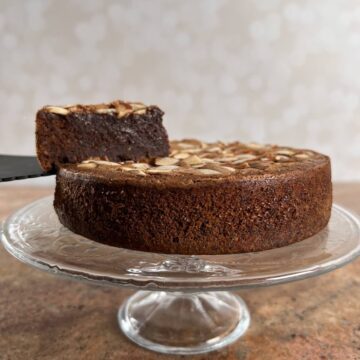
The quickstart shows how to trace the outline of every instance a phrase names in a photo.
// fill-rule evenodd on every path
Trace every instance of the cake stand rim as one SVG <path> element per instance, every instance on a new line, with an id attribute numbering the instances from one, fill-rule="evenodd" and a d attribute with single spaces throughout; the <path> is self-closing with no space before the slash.
<path id="1" fill-rule="evenodd" d="M 255 275 L 244 279 L 238 277 L 228 280 L 225 275 L 219 284 L 220 278 L 205 278 L 197 279 L 196 282 L 188 279 L 180 281 L 179 278 L 172 280 L 168 278 L 159 276 L 155 277 L 145 276 L 136 278 L 122 275 L 114 276 L 103 275 L 94 273 L 90 274 L 79 269 L 61 268 L 59 266 L 50 264 L 30 256 L 16 248 L 12 247 L 8 239 L 9 235 L 6 230 L 11 222 L 15 217 L 40 203 L 51 200 L 54 196 L 47 196 L 30 203 L 19 209 L 2 222 L 0 224 L 1 242 L 6 250 L 18 260 L 41 270 L 68 278 L 84 281 L 99 285 L 107 285 L 133 288 L 138 290 L 161 291 L 176 291 L 193 292 L 216 291 L 227 291 L 251 288 L 271 286 L 304 279 L 317 276 L 337 269 L 355 260 L 360 254 L 360 219 L 355 213 L 335 203 L 332 206 L 332 214 L 337 212 L 352 222 L 356 229 L 358 239 L 357 246 L 347 253 L 337 259 L 320 264 L 316 263 L 303 269 L 291 272 L 261 277 Z M 182 257 L 187 258 L 195 257 L 192 255 L 179 255 Z M 211 255 L 211 257 L 225 256 L 227 255 Z M 159 254 L 155 253 L 145 253 L 148 254 Z M 276 251 L 277 249 L 273 249 L 270 251 Z M 131 252 L 136 250 L 127 250 Z M 165 256 L 168 254 L 160 254 Z"/>

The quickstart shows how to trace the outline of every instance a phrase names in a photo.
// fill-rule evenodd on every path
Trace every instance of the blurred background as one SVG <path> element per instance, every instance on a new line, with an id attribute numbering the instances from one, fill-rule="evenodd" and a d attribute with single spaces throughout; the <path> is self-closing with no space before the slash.
<path id="1" fill-rule="evenodd" d="M 360 122 L 359 118 L 360 62 L 360 3 L 356 0 L 241 0 L 122 0 L 0 0 L 0 153 L 34 154 L 34 118 L 36 110 L 45 104 L 90 103 L 108 101 L 115 99 L 138 100 L 148 104 L 157 104 L 166 112 L 165 124 L 172 138 L 196 137 L 206 140 L 230 140 L 253 141 L 311 148 L 332 156 L 334 179 L 344 181 L 360 180 Z M 52 180 L 28 180 L 34 185 Z"/>

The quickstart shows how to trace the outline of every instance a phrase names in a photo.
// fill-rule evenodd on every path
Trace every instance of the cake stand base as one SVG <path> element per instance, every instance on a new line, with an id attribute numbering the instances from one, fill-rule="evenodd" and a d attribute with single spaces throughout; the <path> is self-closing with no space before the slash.
<path id="1" fill-rule="evenodd" d="M 239 297 L 227 292 L 216 292 L 192 293 L 156 291 L 158 292 L 140 291 L 129 298 L 120 309 L 118 315 L 119 324 L 122 330 L 127 337 L 142 347 L 155 351 L 168 354 L 180 354 L 184 355 L 204 353 L 222 348 L 235 341 L 245 333 L 250 323 L 250 316 L 245 302 Z"/>

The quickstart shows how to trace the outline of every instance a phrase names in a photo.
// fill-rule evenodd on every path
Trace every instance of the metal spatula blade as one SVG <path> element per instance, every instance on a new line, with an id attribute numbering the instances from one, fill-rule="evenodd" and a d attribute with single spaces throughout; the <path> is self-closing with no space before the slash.
<path id="1" fill-rule="evenodd" d="M 27 156 L 5 155 L 0 155 L 0 182 L 10 181 L 22 179 L 33 178 L 52 175 L 55 173 L 53 172 L 44 172 L 39 165 L 36 156 Z"/>

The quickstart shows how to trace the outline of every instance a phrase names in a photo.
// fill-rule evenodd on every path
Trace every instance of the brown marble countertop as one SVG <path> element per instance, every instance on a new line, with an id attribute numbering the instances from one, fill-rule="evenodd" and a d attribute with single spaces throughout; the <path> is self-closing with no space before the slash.
<path id="1" fill-rule="evenodd" d="M 178 359 L 184 357 L 160 355 L 140 348 L 128 341 L 119 330 L 116 319 L 116 313 L 119 305 L 132 291 L 126 290 L 94 286 L 59 278 L 24 265 L 10 256 L 1 246 L 0 249 L 0 360 L 56 359 L 95 360 L 128 359 L 140 360 L 155 359 Z M 234 344 L 218 352 L 186 358 L 201 359 L 274 360 L 278 359 L 325 360 L 351 360 L 360 359 L 360 258 L 353 263 L 333 272 L 314 278 L 269 288 L 255 289 L 240 292 L 250 308 L 252 323 L 246 335 Z M 16 209 L 33 200 L 52 193 L 52 189 L 21 187 L 12 187 L 8 185 L 0 185 L 0 219 L 4 218 Z M 335 201 L 351 209 L 360 213 L 360 184 L 337 184 L 335 188 Z"/>

